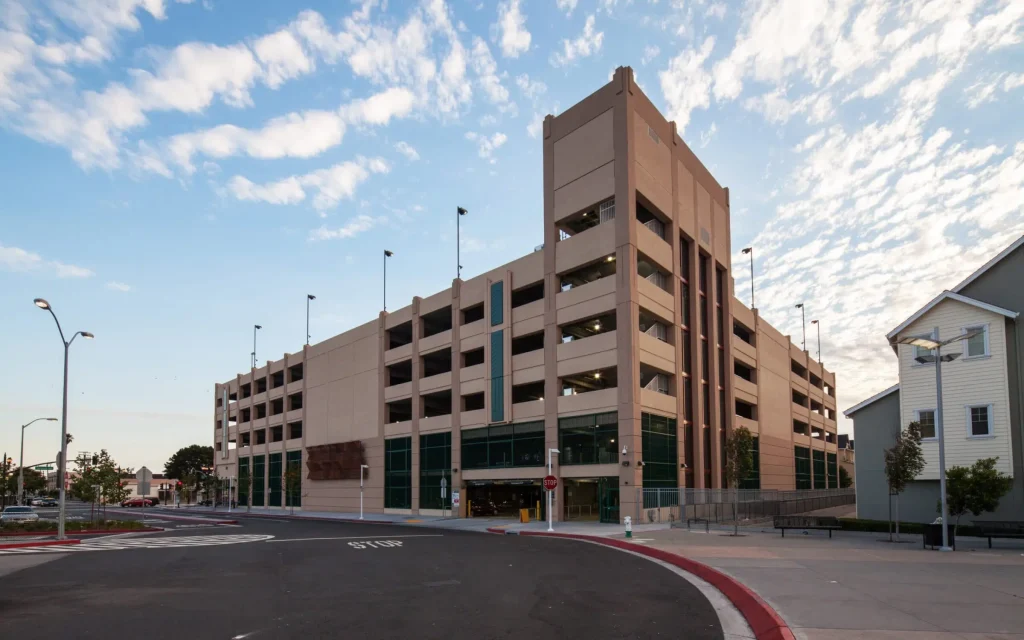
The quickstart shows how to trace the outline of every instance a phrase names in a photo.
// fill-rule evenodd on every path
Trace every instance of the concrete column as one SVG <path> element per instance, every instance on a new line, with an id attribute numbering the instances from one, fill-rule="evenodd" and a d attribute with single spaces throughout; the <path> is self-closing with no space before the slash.
<path id="1" fill-rule="evenodd" d="M 451 481 L 449 485 L 449 491 L 454 491 L 461 487 L 461 367 L 461 290 L 462 280 L 456 277 L 452 284 L 452 333 L 451 356 L 452 361 L 451 382 L 452 404 L 451 427 L 451 463 L 449 468 L 460 470 L 451 474 Z M 463 507 L 460 506 L 460 518 Z"/>
<path id="2" fill-rule="evenodd" d="M 412 324 L 412 373 L 411 390 L 412 406 L 411 429 L 411 500 L 410 504 L 413 514 L 419 514 L 419 424 L 422 401 L 419 390 L 419 383 L 422 376 L 422 367 L 419 349 L 419 345 L 422 329 L 420 314 L 421 297 L 415 296 L 412 302 L 411 310 Z"/>

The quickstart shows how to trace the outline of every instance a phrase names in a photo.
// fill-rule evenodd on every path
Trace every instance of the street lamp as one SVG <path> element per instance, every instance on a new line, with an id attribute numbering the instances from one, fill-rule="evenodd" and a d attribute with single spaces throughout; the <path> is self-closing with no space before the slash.
<path id="1" fill-rule="evenodd" d="M 467 214 L 469 212 L 464 208 L 458 205 L 457 210 L 457 278 L 461 278 L 461 268 L 462 268 L 460 256 L 461 243 L 460 240 L 460 223 L 461 217 Z"/>
<path id="2" fill-rule="evenodd" d="M 360 512 L 359 519 L 363 521 L 363 502 L 364 480 L 364 471 L 369 469 L 369 466 L 365 464 L 360 464 Z"/>
<path id="3" fill-rule="evenodd" d="M 547 491 L 547 497 L 548 527 L 549 532 L 555 531 L 553 529 L 552 495 L 553 491 Z M 561 453 L 558 449 L 550 448 L 548 450 L 548 476 L 553 475 L 552 468 L 552 454 L 557 455 Z"/>
<path id="4" fill-rule="evenodd" d="M 58 539 L 65 540 L 65 516 L 66 512 L 65 493 L 65 473 L 67 458 L 67 406 L 69 349 L 75 338 L 80 335 L 85 339 L 94 339 L 94 334 L 84 331 L 77 331 L 70 340 L 66 340 L 58 320 L 50 304 L 45 299 L 37 298 L 33 301 L 37 307 L 50 312 L 57 326 L 64 348 L 64 366 L 62 412 L 61 455 L 58 462 L 59 500 Z"/>
<path id="5" fill-rule="evenodd" d="M 751 288 L 751 309 L 755 308 L 754 295 L 754 264 L 753 247 L 749 247 L 742 249 L 741 254 L 750 254 L 750 266 Z"/>
<path id="6" fill-rule="evenodd" d="M 315 300 L 316 296 L 311 294 L 307 294 L 306 326 L 307 330 L 306 343 L 307 347 L 309 345 L 310 335 L 309 327 L 310 307 L 310 301 Z"/>
<path id="7" fill-rule="evenodd" d="M 387 259 L 393 256 L 395 254 L 389 250 L 384 250 L 384 259 L 383 282 L 383 309 L 386 313 L 386 271 Z"/>
<path id="8" fill-rule="evenodd" d="M 24 461 L 24 437 L 25 429 L 30 425 L 38 421 L 57 421 L 57 418 L 37 418 L 21 426 L 21 439 L 19 463 L 19 469 L 17 495 L 19 505 L 24 505 L 24 481 L 23 477 Z"/>
<path id="9" fill-rule="evenodd" d="M 252 368 L 255 369 L 257 361 L 256 358 L 256 334 L 257 330 L 263 329 L 261 325 L 255 324 L 253 332 L 253 340 L 252 363 Z"/>
<path id="10" fill-rule="evenodd" d="M 795 304 L 795 308 L 801 309 L 802 318 L 803 336 L 802 347 L 805 352 L 806 350 L 806 321 L 805 314 L 804 303 Z"/>
<path id="11" fill-rule="evenodd" d="M 817 358 L 819 365 L 823 365 L 821 359 L 821 352 L 820 329 L 820 325 L 819 320 L 815 319 L 810 322 L 817 327 Z"/>
<path id="12" fill-rule="evenodd" d="M 909 336 L 897 339 L 896 343 L 914 346 L 934 351 L 934 355 L 924 355 L 915 357 L 916 361 L 923 364 L 934 363 L 936 372 L 936 396 L 935 425 L 939 448 L 939 471 L 942 526 L 942 542 L 941 551 L 953 551 L 948 543 L 948 512 L 946 490 L 946 477 L 942 395 L 941 362 L 951 362 L 962 354 L 954 353 L 943 355 L 941 351 L 942 347 L 957 341 L 966 340 L 982 333 L 985 330 L 975 330 L 943 341 L 939 341 L 939 328 L 935 327 L 933 333 L 935 339 L 917 336 Z"/>

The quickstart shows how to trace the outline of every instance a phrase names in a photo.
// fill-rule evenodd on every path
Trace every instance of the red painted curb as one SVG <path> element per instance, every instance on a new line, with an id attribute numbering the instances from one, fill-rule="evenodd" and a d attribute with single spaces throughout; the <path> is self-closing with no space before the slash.
<path id="1" fill-rule="evenodd" d="M 69 545 L 80 544 L 81 540 L 51 540 L 49 541 L 36 541 L 0 544 L 0 549 L 8 549 L 30 547 L 52 546 L 63 545 Z"/>
<path id="2" fill-rule="evenodd" d="M 631 551 L 666 562 L 701 578 L 723 593 L 737 608 L 744 617 L 758 640 L 795 640 L 794 634 L 778 613 L 755 592 L 735 579 L 709 566 L 673 553 L 627 542 L 623 540 L 611 539 L 594 536 L 527 531 L 511 531 L 489 528 L 487 532 L 526 536 L 553 537 L 584 540 Z"/>

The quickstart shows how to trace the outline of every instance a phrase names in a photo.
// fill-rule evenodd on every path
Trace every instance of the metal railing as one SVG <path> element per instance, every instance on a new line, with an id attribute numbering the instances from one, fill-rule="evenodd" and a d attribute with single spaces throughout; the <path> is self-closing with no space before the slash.
<path id="1" fill-rule="evenodd" d="M 635 521 L 639 523 L 672 522 L 684 522 L 689 519 L 700 519 L 715 522 L 726 522 L 767 519 L 779 515 L 789 515 L 855 503 L 855 493 L 854 488 L 783 491 L 773 490 L 666 488 L 638 488 L 637 493 Z"/>

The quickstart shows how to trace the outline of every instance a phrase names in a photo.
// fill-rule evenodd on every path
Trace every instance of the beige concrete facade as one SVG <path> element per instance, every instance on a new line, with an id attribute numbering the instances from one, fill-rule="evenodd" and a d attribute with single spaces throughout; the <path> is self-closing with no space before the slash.
<path id="1" fill-rule="evenodd" d="M 547 474 L 544 465 L 462 469 L 462 437 L 489 426 L 543 423 L 544 449 L 560 448 L 559 421 L 569 417 L 616 414 L 618 428 L 611 457 L 588 464 L 554 465 L 559 480 L 600 480 L 617 485 L 621 514 L 632 514 L 644 478 L 642 421 L 644 413 L 676 419 L 675 486 L 722 487 L 722 431 L 742 424 L 759 436 L 761 488 L 794 489 L 794 445 L 836 453 L 835 377 L 732 295 L 729 190 L 721 187 L 634 82 L 631 68 L 618 68 L 611 82 L 562 114 L 544 120 L 544 246 L 519 259 L 390 312 L 382 312 L 376 320 L 215 386 L 215 460 L 220 476 L 237 476 L 239 458 L 298 451 L 317 445 L 362 441 L 366 465 L 365 506 L 368 512 L 385 510 L 385 440 L 411 437 L 411 514 L 420 513 L 420 435 L 451 432 L 451 483 L 463 496 L 461 516 L 467 515 L 467 487 L 498 481 L 534 482 Z M 309 480 L 303 472 L 302 509 L 355 512 L 359 504 L 359 480 Z M 559 499 L 571 503 L 570 489 L 559 488 Z M 220 447 L 226 415 L 229 446 Z M 797 423 L 807 426 L 807 435 L 795 433 Z"/>

